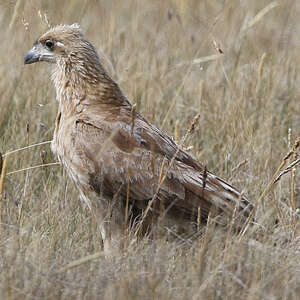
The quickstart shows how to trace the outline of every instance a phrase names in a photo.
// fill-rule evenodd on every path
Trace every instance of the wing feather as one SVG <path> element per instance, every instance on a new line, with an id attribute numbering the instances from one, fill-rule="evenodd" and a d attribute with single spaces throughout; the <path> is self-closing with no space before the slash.
<path id="1" fill-rule="evenodd" d="M 248 200 L 230 185 L 223 180 L 208 172 L 204 181 L 203 176 L 204 168 L 188 153 L 182 150 L 177 151 L 178 146 L 172 139 L 147 121 L 138 114 L 132 131 L 131 126 L 131 118 L 130 109 L 125 107 L 114 108 L 121 111 L 102 108 L 102 111 L 90 113 L 87 111 L 78 117 L 74 129 L 76 133 L 74 141 L 74 146 L 81 161 L 89 171 L 90 183 L 93 189 L 106 198 L 118 192 L 126 200 L 127 185 L 130 181 L 130 198 L 132 203 L 136 203 L 141 208 L 145 208 L 157 190 L 162 163 L 164 159 L 168 170 L 166 178 L 160 187 L 157 197 L 158 201 L 163 201 L 164 205 L 174 217 L 181 216 L 187 218 L 196 217 L 199 206 L 203 218 L 207 217 L 212 205 L 217 207 L 230 214 L 231 214 L 238 201 L 241 209 L 247 211 Z M 176 158 L 170 167 L 170 161 L 177 152 Z"/>

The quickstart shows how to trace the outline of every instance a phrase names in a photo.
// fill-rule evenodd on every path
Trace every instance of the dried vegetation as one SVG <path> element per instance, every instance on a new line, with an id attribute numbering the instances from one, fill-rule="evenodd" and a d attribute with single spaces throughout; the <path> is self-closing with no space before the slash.
<path id="1" fill-rule="evenodd" d="M 1 44 L 0 85 L 0 143 L 2 176 L 0 180 L 0 221 L 0 294 L 2 299 L 285 299 L 300 299 L 300 192 L 298 164 L 300 72 L 300 25 L 299 20 L 300 6 L 298 1 L 219 1 L 215 0 L 119 1 L 2 1 L 0 3 Z M 197 240 L 192 244 L 188 238 L 170 242 L 160 238 L 149 242 L 145 239 L 136 244 L 130 240 L 123 250 L 109 257 L 100 256 L 99 237 L 89 211 L 79 200 L 76 190 L 60 166 L 56 165 L 47 143 L 6 155 L 10 151 L 51 140 L 57 105 L 47 65 L 23 67 L 23 56 L 32 43 L 50 24 L 78 22 L 101 55 L 103 62 L 111 75 L 121 86 L 127 96 L 149 120 L 181 140 L 195 115 L 199 114 L 198 126 L 185 141 L 185 146 L 212 171 L 227 179 L 246 193 L 256 206 L 255 213 L 256 224 L 250 226 L 241 234 L 217 228 L 212 220 L 201 231 Z M 46 164 L 51 165 L 15 172 L 26 168 Z"/>

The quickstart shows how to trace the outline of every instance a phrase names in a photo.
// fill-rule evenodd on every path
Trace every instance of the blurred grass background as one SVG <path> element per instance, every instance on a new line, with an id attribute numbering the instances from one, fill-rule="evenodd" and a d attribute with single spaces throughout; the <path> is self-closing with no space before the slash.
<path id="1" fill-rule="evenodd" d="M 24 54 L 31 48 L 34 41 L 52 25 L 79 23 L 88 39 L 93 43 L 110 75 L 118 82 L 128 98 L 147 119 L 177 138 L 181 138 L 195 115 L 200 112 L 199 127 L 186 143 L 195 157 L 206 164 L 208 168 L 241 189 L 255 203 L 299 134 L 299 96 L 300 40 L 300 1 L 285 1 L 159 0 L 41 1 L 6 1 L 0 0 L 0 77 L 0 150 L 2 154 L 32 144 L 51 140 L 57 108 L 54 88 L 50 80 L 51 67 L 45 64 L 23 65 Z M 177 242 L 158 240 L 130 245 L 115 256 L 92 261 L 58 275 L 54 272 L 69 262 L 100 250 L 99 235 L 94 228 L 89 211 L 80 201 L 76 190 L 60 166 L 51 166 L 7 175 L 1 210 L 0 239 L 0 294 L 2 299 L 129 299 L 300 299 L 300 228 L 299 211 L 293 209 L 291 202 L 300 207 L 299 174 L 297 170 L 282 177 L 257 209 L 258 226 L 248 231 L 241 241 L 234 233 L 227 234 L 210 224 L 198 240 L 192 244 L 188 240 Z M 48 144 L 8 156 L 7 172 L 55 161 Z"/>

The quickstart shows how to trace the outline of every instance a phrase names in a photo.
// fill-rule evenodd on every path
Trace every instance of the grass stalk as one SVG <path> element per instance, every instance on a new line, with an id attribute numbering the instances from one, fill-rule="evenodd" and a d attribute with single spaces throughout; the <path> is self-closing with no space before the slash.
<path id="1" fill-rule="evenodd" d="M 6 172 L 7 166 L 7 158 L 3 158 L 5 159 L 3 161 L 2 155 L 0 152 L 0 162 L 1 166 L 0 173 L 1 174 L 0 177 L 0 227 L 2 223 L 3 198 L 4 192 L 5 178 L 7 174 Z"/>

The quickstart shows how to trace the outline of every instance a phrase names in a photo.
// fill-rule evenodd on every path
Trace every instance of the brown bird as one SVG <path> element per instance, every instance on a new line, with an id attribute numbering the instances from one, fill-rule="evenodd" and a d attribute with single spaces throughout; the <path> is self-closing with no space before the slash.
<path id="1" fill-rule="evenodd" d="M 85 37 L 77 24 L 56 26 L 40 37 L 24 58 L 24 63 L 29 64 L 41 61 L 49 62 L 54 65 L 52 77 L 56 90 L 59 106 L 54 135 L 51 147 L 73 180 L 82 198 L 91 209 L 96 209 L 105 248 L 120 241 L 126 225 L 143 224 L 147 231 L 161 220 L 163 225 L 159 228 L 165 228 L 176 234 L 188 230 L 196 230 L 200 217 L 204 223 L 212 209 L 229 218 L 236 212 L 236 219 L 244 221 L 252 208 L 251 204 L 240 192 L 220 178 L 207 171 L 205 167 L 177 145 L 168 135 L 150 123 L 142 115 L 133 112 L 132 106 L 123 94 L 118 86 L 105 71 L 93 46 Z M 161 170 L 164 170 L 165 178 L 161 180 Z"/>

